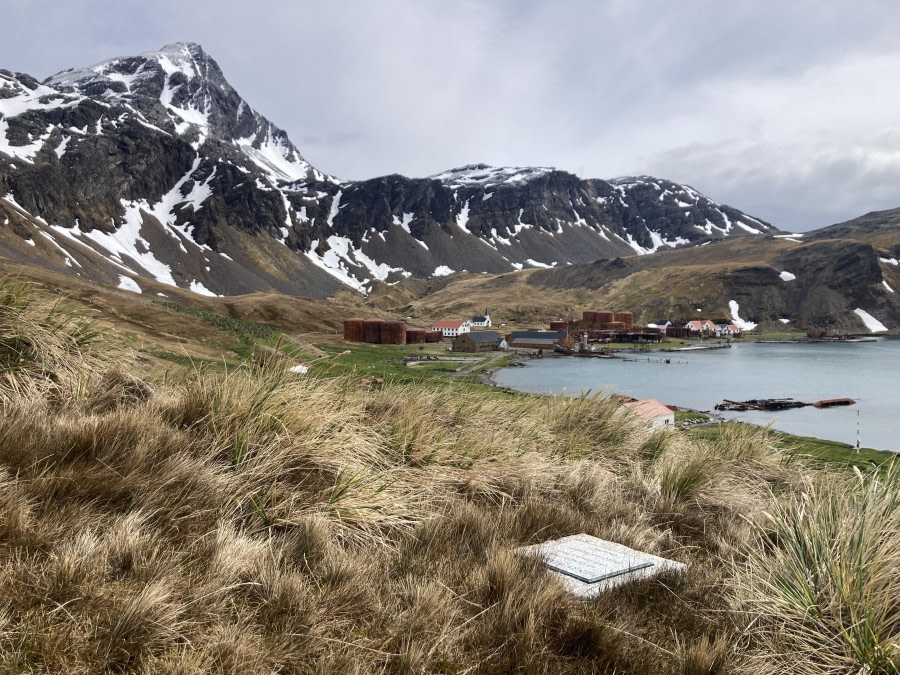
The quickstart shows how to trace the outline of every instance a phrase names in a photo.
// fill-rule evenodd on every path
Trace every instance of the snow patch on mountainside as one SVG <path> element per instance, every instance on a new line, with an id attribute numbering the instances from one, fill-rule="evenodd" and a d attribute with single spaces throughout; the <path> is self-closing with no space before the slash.
<path id="1" fill-rule="evenodd" d="M 62 141 L 54 148 L 54 152 L 57 156 L 58 159 L 61 159 L 65 153 L 67 146 L 71 139 L 71 136 L 63 136 Z"/>
<path id="2" fill-rule="evenodd" d="M 23 85 L 12 76 L 0 73 L 0 111 L 5 119 L 13 118 L 30 111 L 44 112 L 65 107 L 72 107 L 84 100 L 83 96 L 58 92 L 54 88 L 41 84 L 32 89 Z"/>
<path id="3" fill-rule="evenodd" d="M 539 268 L 549 269 L 555 266 L 554 264 L 549 264 L 537 261 L 529 258 L 524 261 L 529 265 L 529 266 Z"/>
<path id="4" fill-rule="evenodd" d="M 342 192 L 343 191 L 339 190 L 334 196 L 331 203 L 328 217 L 326 222 L 329 227 L 333 227 L 333 222 L 339 211 L 340 207 L 340 203 L 342 196 Z"/>
<path id="5" fill-rule="evenodd" d="M 44 231 L 39 231 L 38 234 L 42 236 L 46 240 L 58 251 L 63 255 L 64 261 L 67 266 L 70 267 L 76 266 L 81 267 L 81 266 L 68 250 L 63 247 L 48 233 Z"/>
<path id="6" fill-rule="evenodd" d="M 337 254 L 330 250 L 327 250 L 321 254 L 317 250 L 319 245 L 319 241 L 314 241 L 309 250 L 303 254 L 314 264 L 330 274 L 346 285 L 361 293 L 366 294 L 367 290 L 364 283 L 348 270 L 346 264 Z"/>
<path id="7" fill-rule="evenodd" d="M 742 229 L 752 234 L 762 234 L 761 231 L 746 224 L 742 221 L 738 220 L 735 224 Z"/>
<path id="8" fill-rule="evenodd" d="M 176 225 L 176 210 L 182 213 L 184 209 L 190 208 L 192 213 L 199 211 L 203 204 L 212 194 L 210 184 L 215 175 L 215 168 L 202 184 L 193 178 L 193 174 L 199 167 L 201 161 L 200 156 L 196 157 L 190 170 L 183 176 L 179 180 L 171 190 L 163 195 L 160 200 L 151 206 L 146 200 L 127 203 L 123 200 L 122 205 L 125 210 L 144 210 L 158 220 L 170 236 L 178 242 L 182 251 L 188 252 L 183 243 L 186 240 L 202 251 L 210 251 L 209 246 L 197 244 L 191 236 L 192 227 L 189 219 L 180 225 Z M 191 190 L 186 196 L 182 193 L 182 188 L 189 180 L 194 181 Z"/>
<path id="9" fill-rule="evenodd" d="M 9 126 L 5 119 L 0 119 L 0 153 L 4 153 L 18 159 L 29 163 L 33 163 L 36 156 L 50 135 L 50 131 L 36 138 L 32 138 L 31 142 L 23 145 L 13 145 L 8 141 L 7 133 Z"/>
<path id="10" fill-rule="evenodd" d="M 427 251 L 431 249 L 422 241 L 413 235 L 410 229 L 410 224 L 414 218 L 414 214 L 411 212 L 404 212 L 402 215 L 402 219 L 395 215 L 392 218 L 392 223 L 398 226 L 408 234 L 421 246 Z M 384 239 L 383 234 L 379 232 L 383 240 Z"/>
<path id="11" fill-rule="evenodd" d="M 267 128 L 263 140 L 258 143 L 254 137 L 238 139 L 236 143 L 243 153 L 255 164 L 269 175 L 274 181 L 296 181 L 306 179 L 311 169 L 310 165 L 297 154 L 295 150 L 283 144 L 280 139 L 271 137 L 271 129 Z"/>
<path id="12" fill-rule="evenodd" d="M 474 164 L 452 169 L 429 177 L 451 187 L 479 186 L 488 187 L 494 187 L 502 185 L 513 185 L 525 183 L 553 172 L 555 169 L 547 167 L 495 167 L 483 164 Z"/>
<path id="13" fill-rule="evenodd" d="M 106 257 L 139 275 L 142 270 L 159 282 L 177 287 L 170 267 L 156 258 L 150 247 L 149 242 L 140 235 L 143 224 L 143 218 L 141 214 L 141 203 L 121 201 L 125 211 L 125 222 L 114 232 L 108 233 L 95 229 L 88 232 L 75 231 L 59 226 L 54 226 L 53 230 L 78 241 L 74 234 L 78 232 L 78 238 L 87 239 L 98 245 L 107 252 Z M 135 264 L 141 269 L 132 269 Z"/>
<path id="14" fill-rule="evenodd" d="M 792 281 L 796 279 L 796 275 L 795 275 L 790 272 L 786 271 L 781 271 L 779 276 L 782 280 L 786 282 L 788 281 Z"/>
<path id="15" fill-rule="evenodd" d="M 729 306 L 731 313 L 733 322 L 743 331 L 750 331 L 756 328 L 758 324 L 742 319 L 739 315 L 739 304 L 734 300 L 729 300 Z"/>
<path id="16" fill-rule="evenodd" d="M 860 308 L 856 308 L 854 312 L 863 322 L 866 327 L 871 333 L 888 331 L 888 328 L 866 311 Z"/>
<path id="17" fill-rule="evenodd" d="M 202 295 L 213 297 L 222 297 L 211 291 L 207 288 L 200 282 L 196 280 L 190 281 L 189 289 L 193 292 Z"/>
<path id="18" fill-rule="evenodd" d="M 332 235 L 327 238 L 326 243 L 327 247 L 323 252 L 318 251 L 320 241 L 314 241 L 309 250 L 303 253 L 310 261 L 342 282 L 363 294 L 368 294 L 368 284 L 374 279 L 385 281 L 391 273 L 397 273 L 404 277 L 408 277 L 412 274 L 401 268 L 392 267 L 384 263 L 377 263 L 360 249 L 355 247 L 352 241 L 347 237 Z M 358 273 L 364 270 L 369 273 L 359 278 L 353 268 L 359 268 Z"/>
<path id="19" fill-rule="evenodd" d="M 680 245 L 689 244 L 690 240 L 680 237 L 668 240 L 664 239 L 658 232 L 645 228 L 650 238 L 652 243 L 650 247 L 643 247 L 636 241 L 631 233 L 626 233 L 625 242 L 639 255 L 643 255 L 655 253 L 662 248 L 674 248 Z"/>
<path id="20" fill-rule="evenodd" d="M 522 217 L 525 210 L 520 208 L 518 212 L 517 222 L 514 226 L 514 235 L 518 235 L 524 230 L 531 228 L 532 226 L 531 224 L 523 222 Z"/>
<path id="21" fill-rule="evenodd" d="M 119 275 L 119 279 L 118 288 L 138 293 L 142 293 L 142 289 L 133 278 L 123 275 Z"/>
<path id="22" fill-rule="evenodd" d="M 467 234 L 472 234 L 466 227 L 469 217 L 470 208 L 469 207 L 469 200 L 467 200 L 456 217 L 455 222 L 458 228 Z"/>

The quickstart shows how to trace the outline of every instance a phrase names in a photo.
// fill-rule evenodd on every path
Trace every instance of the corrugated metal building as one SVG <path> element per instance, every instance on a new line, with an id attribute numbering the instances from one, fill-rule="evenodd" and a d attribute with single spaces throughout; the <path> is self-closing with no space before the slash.
<path id="1" fill-rule="evenodd" d="M 552 350 L 556 344 L 568 338 L 565 331 L 512 331 L 506 338 L 510 349 L 537 349 Z"/>
<path id="2" fill-rule="evenodd" d="M 502 339 L 500 335 L 495 331 L 474 331 L 456 336 L 452 343 L 452 348 L 454 352 L 467 352 L 472 353 L 490 351 L 496 350 Z"/>

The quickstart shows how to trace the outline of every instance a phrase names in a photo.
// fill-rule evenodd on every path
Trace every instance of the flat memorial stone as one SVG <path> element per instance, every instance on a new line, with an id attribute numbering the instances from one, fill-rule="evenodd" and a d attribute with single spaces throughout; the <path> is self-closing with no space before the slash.
<path id="1" fill-rule="evenodd" d="M 616 543 L 604 540 L 583 533 L 516 549 L 519 554 L 540 556 L 551 570 L 559 577 L 570 592 L 581 597 L 591 598 L 606 590 L 631 580 L 653 577 L 664 571 L 683 572 L 686 568 L 685 564 L 638 551 Z"/>

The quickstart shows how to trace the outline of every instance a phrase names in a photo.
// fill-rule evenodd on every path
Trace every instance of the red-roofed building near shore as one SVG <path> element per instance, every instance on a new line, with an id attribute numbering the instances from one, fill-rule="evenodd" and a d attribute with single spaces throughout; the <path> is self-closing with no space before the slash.
<path id="1" fill-rule="evenodd" d="M 442 320 L 432 323 L 432 331 L 441 331 L 444 338 L 452 338 L 458 335 L 470 332 L 471 328 L 471 320 Z"/>
<path id="2" fill-rule="evenodd" d="M 735 323 L 720 323 L 722 324 L 717 324 L 715 332 L 717 337 L 741 337 L 741 330 Z"/>
<path id="3" fill-rule="evenodd" d="M 632 401 L 624 404 L 623 407 L 626 411 L 639 417 L 648 422 L 651 428 L 656 429 L 674 426 L 674 413 L 671 409 L 655 399 L 647 399 Z"/>
<path id="4" fill-rule="evenodd" d="M 703 320 L 695 320 L 687 322 L 684 327 L 689 330 L 692 334 L 701 335 L 710 335 L 715 334 L 717 326 L 714 322 L 705 319 Z"/>

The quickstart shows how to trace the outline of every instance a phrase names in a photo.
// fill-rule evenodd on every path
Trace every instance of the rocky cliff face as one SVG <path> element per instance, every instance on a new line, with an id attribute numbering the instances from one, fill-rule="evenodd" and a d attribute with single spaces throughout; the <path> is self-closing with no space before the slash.
<path id="1" fill-rule="evenodd" d="M 893 211 L 867 215 L 872 227 L 854 227 L 850 233 L 856 238 L 834 238 L 839 231 L 828 227 L 811 234 L 720 241 L 701 248 L 666 251 L 650 256 L 613 259 L 559 269 L 533 271 L 527 282 L 538 290 L 589 289 L 596 304 L 632 310 L 639 321 L 650 322 L 668 319 L 678 323 L 697 318 L 740 320 L 770 330 L 815 328 L 839 332 L 868 333 L 878 324 L 896 332 L 900 327 L 900 263 L 894 255 L 894 241 L 900 241 L 900 230 Z M 885 239 L 881 247 L 859 239 L 866 235 Z"/>
<path id="2" fill-rule="evenodd" d="M 40 82 L 27 75 L 0 71 L 0 254 L 22 261 L 35 261 L 93 279 L 140 290 L 143 278 L 215 295 L 268 290 L 316 296 L 329 295 L 345 285 L 365 293 L 375 280 L 391 283 L 408 276 L 439 276 L 461 271 L 498 273 L 526 267 L 553 267 L 624 255 L 642 254 L 734 236 L 758 236 L 778 232 L 772 226 L 705 197 L 689 187 L 650 177 L 590 181 L 550 168 L 498 168 L 475 164 L 419 179 L 393 175 L 352 183 L 318 172 L 300 154 L 285 133 L 249 106 L 228 83 L 215 61 L 196 44 L 179 43 L 139 56 L 113 59 L 91 67 L 65 71 Z"/>

